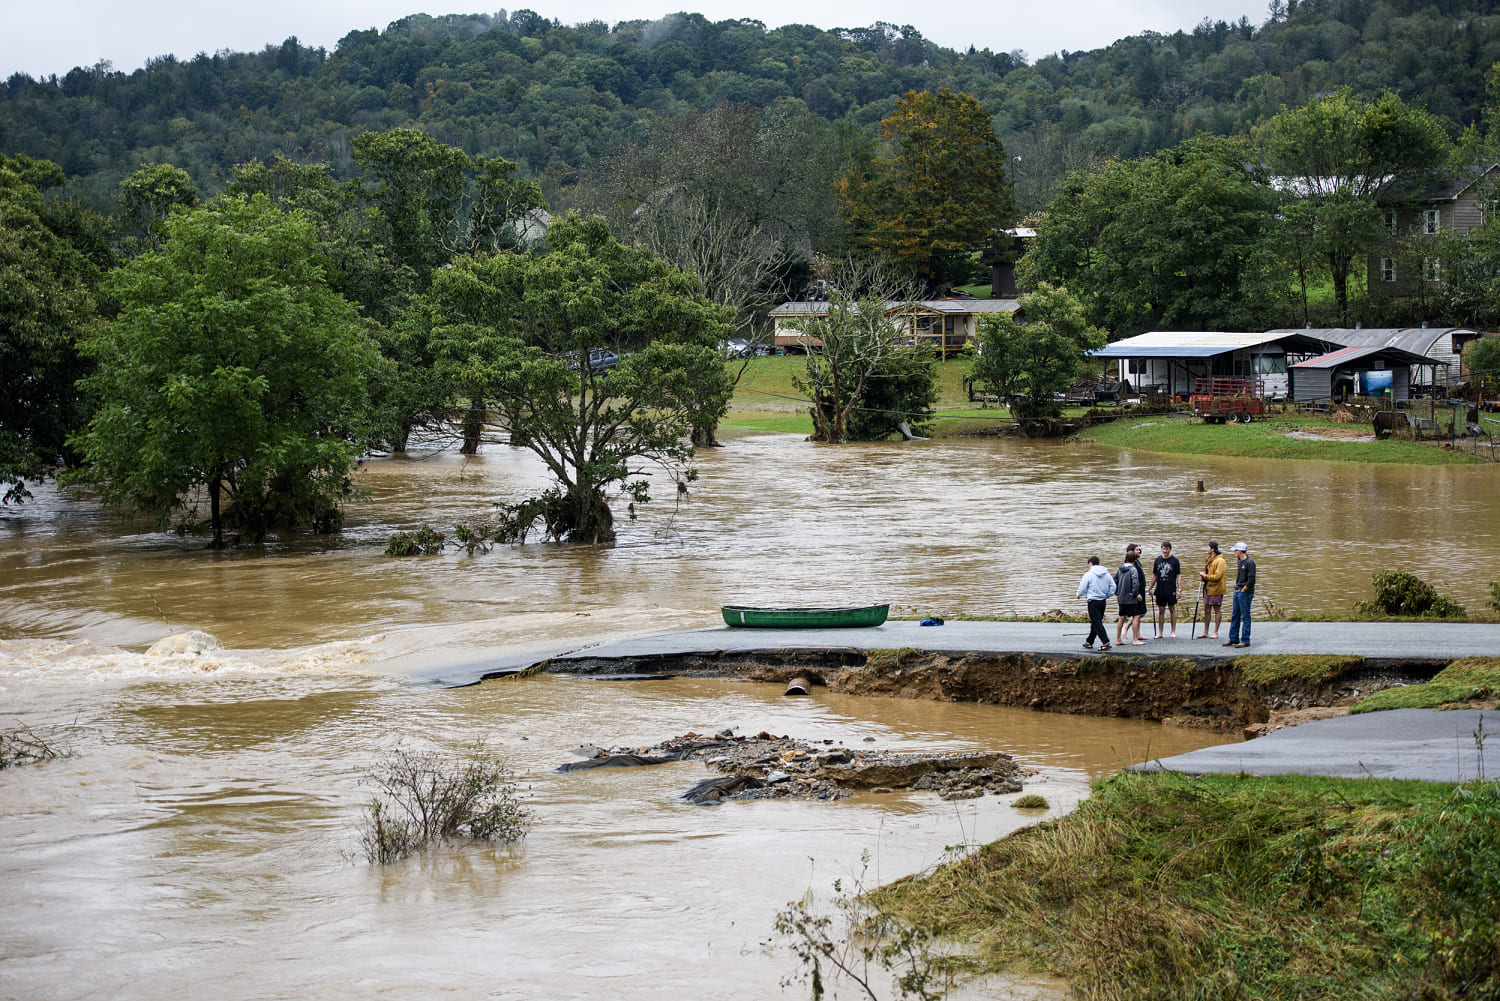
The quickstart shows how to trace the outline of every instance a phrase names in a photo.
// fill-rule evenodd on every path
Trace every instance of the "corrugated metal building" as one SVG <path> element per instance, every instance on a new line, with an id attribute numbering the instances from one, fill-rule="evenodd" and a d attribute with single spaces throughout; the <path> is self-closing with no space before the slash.
<path id="1" fill-rule="evenodd" d="M 1289 368 L 1291 398 L 1300 401 L 1325 400 L 1350 396 L 1383 396 L 1387 391 L 1394 402 L 1410 400 L 1411 372 L 1426 366 L 1439 367 L 1444 364 L 1395 346 L 1355 345 L 1293 364 Z"/>
<path id="2" fill-rule="evenodd" d="M 1339 343 L 1320 337 L 1320 331 L 1292 330 L 1264 332 L 1202 331 L 1154 331 L 1119 340 L 1091 353 L 1092 357 L 1117 360 L 1119 381 L 1130 384 L 1133 391 L 1151 390 L 1181 397 L 1191 393 L 1196 379 L 1214 377 L 1261 378 L 1267 397 L 1278 398 L 1289 395 L 1288 364 L 1341 347 Z"/>
<path id="3" fill-rule="evenodd" d="M 1298 332 L 1342 346 L 1393 347 L 1421 356 L 1417 370 L 1408 374 L 1410 385 L 1431 385 L 1434 375 L 1446 384 L 1457 379 L 1460 371 L 1460 356 L 1465 345 L 1481 335 L 1472 328 L 1454 327 L 1383 328 L 1351 328 L 1286 328 L 1269 331 L 1273 334 Z M 1419 366 L 1428 361 L 1442 363 L 1437 367 L 1425 370 Z"/>

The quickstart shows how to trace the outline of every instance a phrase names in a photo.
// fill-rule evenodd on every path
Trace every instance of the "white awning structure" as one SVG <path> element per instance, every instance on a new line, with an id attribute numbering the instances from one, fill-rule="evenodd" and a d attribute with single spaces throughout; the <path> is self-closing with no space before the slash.
<path id="1" fill-rule="evenodd" d="M 1159 358 L 1200 359 L 1263 346 L 1277 346 L 1294 353 L 1320 353 L 1341 345 L 1321 337 L 1309 337 L 1303 330 L 1252 332 L 1222 331 L 1153 331 L 1117 341 L 1090 353 L 1090 357 L 1124 359 Z"/>

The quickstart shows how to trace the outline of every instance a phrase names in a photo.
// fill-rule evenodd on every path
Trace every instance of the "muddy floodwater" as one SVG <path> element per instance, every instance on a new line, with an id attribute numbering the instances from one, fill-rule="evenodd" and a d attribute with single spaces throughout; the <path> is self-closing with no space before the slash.
<path id="1" fill-rule="evenodd" d="M 1008 751 L 1033 771 L 1025 791 L 1044 794 L 1056 815 L 1085 796 L 1088 781 L 1136 761 L 1183 752 L 1224 738 L 1147 723 L 828 694 L 787 700 L 776 687 L 720 680 L 603 681 L 545 676 L 442 691 L 411 680 L 411 669 L 495 653 L 580 647 L 609 638 L 713 624 L 720 604 L 891 602 L 912 613 L 1032 614 L 1081 606 L 1072 596 L 1088 553 L 1114 563 L 1125 543 L 1172 539 L 1190 565 L 1206 539 L 1249 541 L 1260 564 L 1261 595 L 1284 609 L 1337 613 L 1368 594 L 1371 573 L 1391 566 L 1415 572 L 1458 601 L 1482 606 L 1500 570 L 1500 504 L 1491 467 L 1403 468 L 1155 457 L 1055 442 L 953 441 L 824 448 L 787 436 L 745 436 L 701 458 L 701 478 L 680 505 L 667 490 L 632 523 L 620 505 L 620 543 L 607 548 L 535 545 L 398 560 L 382 555 L 386 536 L 427 523 L 441 530 L 545 484 L 544 471 L 524 453 L 495 445 L 473 460 L 446 453 L 367 461 L 359 476 L 371 499 L 351 509 L 345 535 L 221 553 L 39 488 L 35 501 L 0 515 L 0 727 L 24 723 L 65 742 L 71 758 L 0 774 L 0 998 L 729 998 L 804 997 L 789 954 L 764 951 L 776 911 L 811 890 L 826 902 L 834 881 L 881 883 L 1038 819 L 997 796 L 948 803 L 929 794 L 865 795 L 837 803 L 762 801 L 695 808 L 678 796 L 707 772 L 700 763 L 558 774 L 578 744 L 645 745 L 689 731 L 767 732 L 858 747 Z M 518 847 L 456 845 L 396 866 L 367 866 L 356 846 L 365 770 L 393 745 L 457 752 L 479 740 L 506 756 L 536 821 Z M 151 642 L 190 628 L 216 635 L 223 648 L 198 655 L 147 655 Z M 980 985 L 959 996 L 1046 997 L 1056 986 L 1025 981 Z"/>

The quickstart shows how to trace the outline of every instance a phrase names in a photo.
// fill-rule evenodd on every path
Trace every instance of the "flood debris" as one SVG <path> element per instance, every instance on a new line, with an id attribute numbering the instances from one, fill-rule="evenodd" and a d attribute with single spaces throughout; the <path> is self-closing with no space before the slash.
<path id="1" fill-rule="evenodd" d="M 695 784 L 682 797 L 697 804 L 715 804 L 730 800 L 777 799 L 836 800 L 860 791 L 930 790 L 947 800 L 1021 792 L 1024 771 L 1010 756 L 998 752 L 904 751 L 847 748 L 830 740 L 812 742 L 761 732 L 753 736 L 735 735 L 729 729 L 712 736 L 690 732 L 647 747 L 611 747 L 581 761 L 564 764 L 560 772 L 590 768 L 641 766 L 696 759 L 720 774 Z"/>

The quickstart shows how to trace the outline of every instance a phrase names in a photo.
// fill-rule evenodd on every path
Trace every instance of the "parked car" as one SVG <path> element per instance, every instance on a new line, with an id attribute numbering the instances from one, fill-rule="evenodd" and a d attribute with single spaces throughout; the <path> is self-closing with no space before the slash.
<path id="1" fill-rule="evenodd" d="M 620 360 L 620 355 L 611 349 L 595 348 L 588 351 L 588 367 L 590 371 L 598 373 L 607 372 L 617 366 Z M 569 365 L 576 371 L 579 366 L 579 361 L 575 360 Z"/>
<path id="2" fill-rule="evenodd" d="M 770 350 L 767 345 L 754 343 L 745 338 L 732 338 L 721 345 L 721 349 L 727 358 L 761 357 L 769 354 Z"/>

